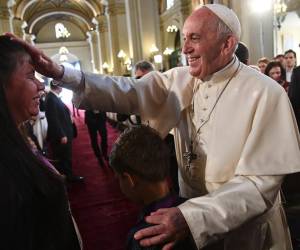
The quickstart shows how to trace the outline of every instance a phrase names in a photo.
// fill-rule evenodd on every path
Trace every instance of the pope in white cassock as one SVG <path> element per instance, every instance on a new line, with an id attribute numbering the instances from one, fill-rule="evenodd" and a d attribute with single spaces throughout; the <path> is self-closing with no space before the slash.
<path id="1" fill-rule="evenodd" d="M 74 91 L 75 100 L 79 107 L 86 109 L 97 109 L 122 113 L 138 114 L 164 137 L 174 127 L 177 158 L 179 165 L 179 183 L 181 196 L 191 198 L 177 208 L 162 209 L 147 218 L 148 222 L 156 225 L 137 232 L 135 238 L 140 240 L 141 245 L 165 244 L 163 249 L 171 249 L 176 242 L 191 234 L 198 249 L 205 247 L 210 250 L 210 244 L 220 240 L 219 249 L 238 250 L 251 250 L 270 249 L 279 250 L 292 249 L 287 226 L 280 199 L 280 187 L 285 175 L 300 171 L 299 134 L 289 101 L 284 89 L 270 78 L 239 62 L 234 54 L 241 32 L 239 20 L 233 11 L 222 5 L 208 4 L 194 11 L 187 19 L 183 28 L 184 43 L 182 49 L 188 60 L 189 66 L 174 68 L 164 73 L 154 72 L 148 74 L 139 80 L 123 77 L 115 77 L 84 73 L 57 65 L 35 48 L 21 41 L 32 55 L 36 63 L 36 70 L 43 74 L 63 82 L 63 86 Z"/>

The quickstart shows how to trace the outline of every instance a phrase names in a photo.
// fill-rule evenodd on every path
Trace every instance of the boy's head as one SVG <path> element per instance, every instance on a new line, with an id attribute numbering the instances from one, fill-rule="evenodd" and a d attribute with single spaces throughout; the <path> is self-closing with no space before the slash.
<path id="1" fill-rule="evenodd" d="M 109 161 L 119 180 L 122 191 L 130 198 L 136 201 L 141 197 L 135 197 L 143 194 L 141 188 L 148 184 L 152 185 L 164 181 L 169 173 L 169 150 L 165 143 L 158 133 L 153 129 L 147 126 L 142 125 L 126 129 L 120 136 L 114 144 L 111 152 Z"/>

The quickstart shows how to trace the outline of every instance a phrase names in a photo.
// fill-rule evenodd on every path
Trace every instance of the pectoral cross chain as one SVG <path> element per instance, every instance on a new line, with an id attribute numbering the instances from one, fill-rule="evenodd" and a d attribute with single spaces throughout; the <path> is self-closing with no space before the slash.
<path id="1" fill-rule="evenodd" d="M 191 164 L 193 160 L 197 159 L 197 155 L 194 153 L 193 152 L 193 143 L 191 142 L 189 146 L 189 151 L 184 153 L 183 156 L 186 160 L 187 162 L 187 166 L 185 167 L 190 168 Z"/>

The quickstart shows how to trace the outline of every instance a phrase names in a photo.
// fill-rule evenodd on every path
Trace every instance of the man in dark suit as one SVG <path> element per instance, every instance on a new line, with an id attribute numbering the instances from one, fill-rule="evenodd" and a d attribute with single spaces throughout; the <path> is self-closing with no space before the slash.
<path id="1" fill-rule="evenodd" d="M 288 49 L 284 54 L 284 64 L 286 72 L 286 80 L 290 85 L 292 74 L 294 69 L 297 64 L 296 52 L 291 49 Z"/>
<path id="2" fill-rule="evenodd" d="M 59 95 L 63 88 L 55 85 L 52 80 L 50 84 L 50 91 L 47 95 L 45 102 L 45 112 L 48 123 L 48 129 L 47 138 L 50 144 L 54 159 L 57 160 L 56 167 L 60 173 L 66 176 L 67 181 L 79 181 L 84 179 L 80 176 L 74 176 L 72 172 L 72 150 L 73 128 L 70 111 L 66 105 L 60 100 Z"/>
<path id="3" fill-rule="evenodd" d="M 104 168 L 105 164 L 103 158 L 106 160 L 108 159 L 107 154 L 107 139 L 106 118 L 106 114 L 105 112 L 101 112 L 97 110 L 88 110 L 86 111 L 85 112 L 85 121 L 86 125 L 87 125 L 91 143 L 94 153 L 98 160 L 100 166 Z M 98 135 L 97 137 L 98 132 L 101 138 L 101 149 L 98 143 Z"/>
<path id="4" fill-rule="evenodd" d="M 289 225 L 294 249 L 300 249 L 299 247 L 300 239 L 299 235 L 300 221 L 300 201 L 299 203 L 300 193 L 299 183 L 300 173 L 291 174 L 286 176 L 285 180 L 282 186 L 282 190 L 286 200 L 286 205 L 285 203 L 287 218 Z M 300 65 L 299 67 L 294 68 L 291 79 L 291 84 L 290 82 L 288 93 L 295 115 L 298 127 L 300 133 Z"/>
<path id="5" fill-rule="evenodd" d="M 299 132 L 300 130 L 300 66 L 299 66 L 295 68 L 294 69 L 292 75 L 291 81 L 288 92 L 289 97 L 295 114 L 298 126 Z"/>

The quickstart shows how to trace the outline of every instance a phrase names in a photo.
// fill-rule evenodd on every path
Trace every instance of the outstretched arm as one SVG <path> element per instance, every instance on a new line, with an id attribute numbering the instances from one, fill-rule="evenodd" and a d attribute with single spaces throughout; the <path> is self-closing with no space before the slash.
<path id="1" fill-rule="evenodd" d="M 142 78 L 138 80 L 128 77 L 120 77 L 97 74 L 86 73 L 56 64 L 40 50 L 9 33 L 5 34 L 23 45 L 28 52 L 32 57 L 36 71 L 48 77 L 51 77 L 59 81 L 61 86 L 69 89 L 74 92 L 74 102 L 76 106 L 85 109 L 95 109 L 105 111 L 117 112 L 127 114 L 139 114 L 143 120 L 148 122 L 154 129 L 159 130 L 163 138 L 177 123 L 180 118 L 182 110 L 188 105 L 192 97 L 192 87 L 194 83 L 194 78 L 188 72 L 188 67 L 183 67 L 172 69 L 165 73 L 155 72 L 150 72 Z"/>
<path id="2" fill-rule="evenodd" d="M 23 46 L 31 56 L 36 71 L 45 76 L 53 78 L 60 81 L 63 87 L 71 89 L 75 94 L 75 103 L 82 108 L 90 108 L 125 113 L 139 113 L 138 106 L 138 102 L 136 93 L 135 82 L 134 78 L 124 77 L 112 77 L 104 75 L 86 73 L 82 73 L 81 71 L 69 69 L 57 64 L 44 54 L 43 51 L 10 33 L 4 34 Z M 151 84 L 140 91 L 145 91 L 145 95 L 153 102 L 147 105 L 149 110 L 150 105 L 155 104 L 155 112 L 157 112 L 157 105 L 160 105 L 166 99 L 166 88 L 160 76 L 155 79 L 151 78 Z M 145 80 L 140 80 L 144 83 L 139 83 L 139 85 L 145 86 Z"/>

